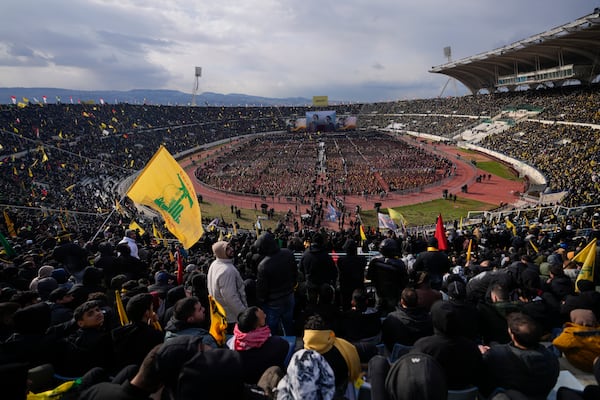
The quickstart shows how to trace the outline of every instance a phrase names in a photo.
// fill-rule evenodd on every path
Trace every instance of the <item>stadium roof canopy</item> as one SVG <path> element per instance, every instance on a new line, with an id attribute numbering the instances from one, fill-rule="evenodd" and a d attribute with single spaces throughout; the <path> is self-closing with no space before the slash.
<path id="1" fill-rule="evenodd" d="M 540 84 L 558 86 L 569 80 L 577 79 L 581 82 L 592 82 L 600 73 L 600 8 L 596 8 L 593 13 L 563 25 L 494 50 L 433 67 L 429 72 L 444 74 L 461 82 L 474 94 L 484 89 L 491 93 L 503 87 L 513 90 L 525 84 L 531 88 Z"/>

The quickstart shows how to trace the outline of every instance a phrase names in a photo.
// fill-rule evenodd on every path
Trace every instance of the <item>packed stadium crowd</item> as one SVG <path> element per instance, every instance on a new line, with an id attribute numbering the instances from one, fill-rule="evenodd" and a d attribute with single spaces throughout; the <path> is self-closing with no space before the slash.
<path id="1" fill-rule="evenodd" d="M 386 192 L 426 186 L 451 174 L 452 168 L 451 162 L 421 148 L 376 132 L 365 132 L 359 136 L 345 134 L 338 137 L 313 137 L 290 138 L 288 134 L 255 138 L 248 142 L 240 144 L 230 151 L 223 151 L 196 169 L 196 177 L 202 182 L 217 189 L 251 195 L 296 197 L 303 201 L 320 196 L 334 197 L 349 195 L 374 195 Z M 318 168 L 319 145 L 324 149 L 323 168 Z M 374 174 L 381 179 L 374 179 Z"/>
<path id="2" fill-rule="evenodd" d="M 0 165 L 4 219 L 0 218 L 3 250 L 0 256 L 0 375 L 8 398 L 23 398 L 24 391 L 41 392 L 66 382 L 64 399 L 145 398 L 162 389 L 162 398 L 191 399 L 201 393 L 207 397 L 299 399 L 307 392 L 329 399 L 355 398 L 369 386 L 372 399 L 418 398 L 445 399 L 450 391 L 474 388 L 488 399 L 545 399 L 558 380 L 561 357 L 577 368 L 600 377 L 600 345 L 592 339 L 581 344 L 579 332 L 600 331 L 600 267 L 589 273 L 591 254 L 599 261 L 600 210 L 564 216 L 544 215 L 556 228 L 551 231 L 540 230 L 541 220 L 525 212 L 511 221 L 490 221 L 463 228 L 457 222 L 441 236 L 413 235 L 357 225 L 335 231 L 280 224 L 274 230 L 234 233 L 228 228 L 211 229 L 190 249 L 157 238 L 148 219 L 144 234 L 124 224 L 138 213 L 129 201 L 107 218 L 120 196 L 117 183 L 143 166 L 162 143 L 174 154 L 218 141 L 258 132 L 283 131 L 286 117 L 303 112 L 301 108 L 201 107 L 65 104 L 0 107 L 1 144 Z M 327 155 L 319 166 L 317 141 L 251 139 L 252 146 L 233 146 L 231 155 L 199 161 L 199 176 L 216 186 L 233 191 L 261 194 L 252 184 L 267 179 L 271 193 L 295 195 L 289 183 L 298 169 L 312 183 L 296 190 L 299 195 L 311 197 L 315 204 L 322 184 L 324 193 L 343 193 L 340 180 L 359 185 L 360 173 L 345 175 L 352 165 L 379 172 L 383 181 L 400 189 L 403 172 L 410 171 L 413 185 L 425 166 L 450 175 L 452 164 L 420 149 L 387 139 L 385 148 L 351 133 L 346 140 L 339 136 L 323 138 Z M 586 128 L 525 122 L 496 142 L 492 136 L 485 145 L 527 161 L 551 176 L 552 188 L 571 190 L 570 205 L 598 204 L 594 168 L 595 131 Z M 402 102 L 384 107 L 467 115 L 501 112 L 503 104 L 544 102 L 544 94 L 509 94 Z M 598 398 L 598 386 L 589 385 L 584 392 L 559 391 L 559 398 Z M 597 94 L 584 90 L 569 97 L 584 106 Z M 595 118 L 570 106 L 561 118 Z M 554 116 L 562 97 L 549 95 L 547 111 Z M 587 230 L 587 236 L 577 236 L 574 227 Z M 343 113 L 358 107 L 343 106 Z"/>
<path id="3" fill-rule="evenodd" d="M 316 174 L 316 141 L 296 141 L 287 136 L 268 136 L 255 138 L 246 143 L 237 146 L 229 152 L 222 152 L 216 157 L 200 166 L 196 171 L 196 177 L 202 182 L 213 187 L 228 191 L 265 196 L 282 196 L 309 197 L 314 189 L 314 181 Z"/>
<path id="4" fill-rule="evenodd" d="M 559 124 L 542 124 L 538 122 L 523 122 L 503 132 L 486 137 L 480 145 L 508 155 L 534 166 L 547 177 L 549 190 L 553 192 L 564 190 L 569 190 L 568 197 L 562 203 L 566 206 L 573 206 L 597 204 L 600 197 L 600 182 L 598 174 L 598 164 L 600 160 L 600 129 L 591 127 Z"/>

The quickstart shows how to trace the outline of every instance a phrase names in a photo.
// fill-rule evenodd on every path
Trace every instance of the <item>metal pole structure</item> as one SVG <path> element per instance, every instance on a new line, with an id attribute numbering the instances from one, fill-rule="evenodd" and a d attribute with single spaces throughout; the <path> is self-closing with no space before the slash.
<path id="1" fill-rule="evenodd" d="M 192 94 L 192 99 L 191 104 L 192 106 L 196 106 L 196 97 L 199 87 L 199 77 L 201 77 L 201 73 L 202 69 L 201 67 L 195 67 L 195 79 L 194 86 Z"/>
<path id="2" fill-rule="evenodd" d="M 103 228 L 112 216 L 116 210 L 114 207 L 113 209 L 109 214 L 93 237 L 92 236 L 91 242 L 93 242 L 102 230 Z"/>

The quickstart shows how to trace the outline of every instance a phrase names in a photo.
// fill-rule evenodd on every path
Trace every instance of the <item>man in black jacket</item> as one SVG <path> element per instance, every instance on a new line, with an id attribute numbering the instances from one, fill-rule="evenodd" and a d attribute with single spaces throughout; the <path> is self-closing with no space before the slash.
<path id="1" fill-rule="evenodd" d="M 476 342 L 462 335 L 462 321 L 454 305 L 447 301 L 438 301 L 431 307 L 431 313 L 434 331 L 434 335 L 421 338 L 415 342 L 411 352 L 428 354 L 435 358 L 443 368 L 446 375 L 448 388 L 452 390 L 459 390 L 479 385 L 479 376 L 482 366 L 482 355 Z"/>
<path id="2" fill-rule="evenodd" d="M 416 340 L 422 337 L 428 336 L 433 334 L 433 327 L 430 313 L 426 310 L 418 307 L 418 296 L 416 290 L 412 288 L 406 288 L 402 291 L 400 305 L 395 312 L 390 312 L 384 320 L 382 326 L 382 341 L 390 352 L 392 351 L 394 344 L 399 343 L 408 346 L 412 346 Z"/>
<path id="3" fill-rule="evenodd" d="M 385 315 L 395 310 L 399 303 L 402 291 L 406 286 L 408 280 L 408 276 L 405 264 L 399 257 L 399 249 L 396 241 L 392 238 L 386 238 L 380 243 L 379 248 L 381 256 L 373 258 L 369 263 L 366 275 L 366 279 L 370 280 L 376 291 L 377 301 L 377 308 L 381 315 Z"/>
<path id="4" fill-rule="evenodd" d="M 306 282 L 308 301 L 311 304 L 317 304 L 317 300 L 319 295 L 320 289 L 323 284 L 331 285 L 335 288 L 337 283 L 338 271 L 332 257 L 330 256 L 325 247 L 325 237 L 320 233 L 315 233 L 312 237 L 310 245 L 305 251 L 300 261 L 300 269 L 304 274 Z"/>
<path id="5" fill-rule="evenodd" d="M 84 375 L 88 371 L 94 367 L 100 367 L 105 369 L 110 372 L 113 365 L 113 351 L 110 336 L 104 328 L 104 315 L 97 301 L 87 301 L 75 309 L 73 319 L 78 328 L 76 332 L 66 338 L 67 349 L 58 371 L 62 375 L 75 377 Z"/>
<path id="6" fill-rule="evenodd" d="M 440 290 L 442 286 L 443 277 L 450 269 L 452 265 L 446 253 L 438 250 L 438 243 L 437 238 L 433 237 L 428 240 L 427 251 L 419 253 L 412 268 L 417 272 L 422 271 L 428 272 L 430 277 L 431 287 L 434 289 Z"/>
<path id="7" fill-rule="evenodd" d="M 73 310 L 68 304 L 73 300 L 73 296 L 70 294 L 68 288 L 60 287 L 51 292 L 47 303 L 50 307 L 51 313 L 51 317 L 50 326 L 52 326 L 70 321 L 73 315 Z"/>
<path id="8" fill-rule="evenodd" d="M 147 293 L 142 293 L 134 296 L 127 302 L 126 313 L 129 319 L 130 323 L 124 326 L 117 327 L 111 331 L 111 336 L 115 352 L 116 367 L 121 368 L 133 364 L 140 365 L 144 358 L 153 347 L 159 344 L 163 343 L 163 333 L 154 327 L 157 317 L 153 309 L 153 298 L 151 294 Z"/>
<path id="9" fill-rule="evenodd" d="M 518 391 L 529 399 L 536 400 L 546 399 L 558 379 L 560 368 L 559 361 L 554 354 L 539 343 L 540 335 L 540 330 L 535 320 L 523 313 L 512 313 L 507 317 L 508 323 L 508 331 L 511 339 L 511 343 L 493 346 L 483 353 L 483 360 L 482 383 L 479 390 L 488 397 L 494 389 L 499 388 Z"/>
<path id="10" fill-rule="evenodd" d="M 156 353 L 161 347 L 156 345 L 147 355 L 144 359 L 137 374 L 130 380 L 125 381 L 121 384 L 115 383 L 103 382 L 95 385 L 83 392 L 79 398 L 82 400 L 100 400 L 104 399 L 119 400 L 147 400 L 151 398 L 150 395 L 155 392 L 163 385 L 162 376 L 159 372 Z"/>
<path id="11" fill-rule="evenodd" d="M 273 235 L 269 232 L 265 232 L 256 240 L 255 245 L 260 255 L 265 256 L 258 265 L 257 271 L 256 292 L 258 303 L 267 316 L 267 324 L 273 334 L 286 334 L 291 335 L 293 330 L 293 314 L 295 302 L 294 289 L 297 283 L 298 274 L 296 262 L 293 253 L 287 249 L 280 249 Z"/>

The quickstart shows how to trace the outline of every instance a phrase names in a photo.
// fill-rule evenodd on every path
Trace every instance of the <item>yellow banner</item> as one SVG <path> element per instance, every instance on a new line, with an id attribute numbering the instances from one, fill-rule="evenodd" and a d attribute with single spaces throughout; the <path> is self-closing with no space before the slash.
<path id="1" fill-rule="evenodd" d="M 3 211 L 3 213 L 9 236 L 13 238 L 17 237 L 17 235 L 16 231 L 14 227 L 14 223 L 12 221 L 10 217 L 6 211 Z"/>
<path id="2" fill-rule="evenodd" d="M 224 345 L 226 341 L 226 332 L 227 324 L 226 313 L 224 309 L 220 303 L 211 296 L 209 295 L 210 320 L 211 322 L 209 331 L 215 340 L 219 345 Z"/>
<path id="3" fill-rule="evenodd" d="M 505 221 L 506 225 L 507 228 L 511 229 L 513 236 L 516 236 L 517 234 L 516 226 L 508 218 L 508 216 Z"/>
<path id="4" fill-rule="evenodd" d="M 313 96 L 313 106 L 328 106 L 328 96 Z"/>
<path id="5" fill-rule="evenodd" d="M 583 264 L 581 269 L 576 279 L 576 292 L 580 292 L 577 287 L 577 283 L 581 280 L 587 280 L 594 281 L 594 268 L 596 252 L 596 246 L 597 240 L 595 237 L 591 242 L 582 249 L 572 260 L 578 262 L 582 262 Z"/>
<path id="6" fill-rule="evenodd" d="M 408 222 L 401 212 L 397 211 L 392 208 L 388 208 L 388 212 L 393 221 L 400 224 L 404 226 L 408 225 Z"/>
<path id="7" fill-rule="evenodd" d="M 129 324 L 129 320 L 124 306 L 122 300 L 119 290 L 115 290 L 115 300 L 117 311 L 119 317 L 120 323 L 123 326 Z"/>
<path id="8" fill-rule="evenodd" d="M 161 214 L 164 219 L 167 228 L 182 244 L 185 249 L 190 248 L 199 240 L 203 233 L 200 207 L 195 190 L 189 177 L 165 148 L 162 145 L 142 171 L 126 194 L 136 203 L 147 205 Z"/>
<path id="9" fill-rule="evenodd" d="M 133 221 L 131 221 L 129 225 L 129 229 L 133 230 L 138 231 L 139 235 L 144 235 L 145 231 L 134 219 Z"/>
<path id="10" fill-rule="evenodd" d="M 359 228 L 360 233 L 361 241 L 366 241 L 367 239 L 365 232 L 363 228 L 363 225 L 360 225 Z"/>

